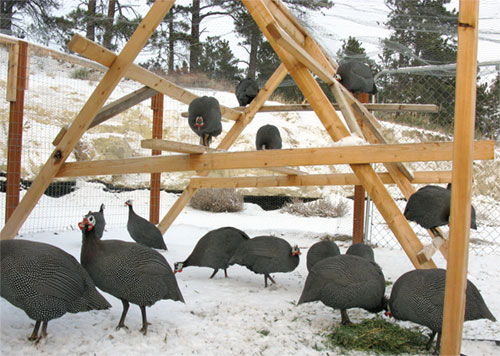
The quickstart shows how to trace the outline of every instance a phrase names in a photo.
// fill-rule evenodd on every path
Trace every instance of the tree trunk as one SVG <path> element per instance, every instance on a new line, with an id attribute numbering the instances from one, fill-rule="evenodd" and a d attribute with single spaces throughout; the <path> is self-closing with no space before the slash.
<path id="1" fill-rule="evenodd" d="M 169 33 L 168 44 L 169 51 L 168 64 L 168 73 L 171 74 L 174 72 L 174 59 L 175 39 L 176 35 L 174 32 L 174 17 L 172 12 L 170 15 L 169 13 L 168 24 Z"/>
<path id="2" fill-rule="evenodd" d="M 103 46 L 108 49 L 112 49 L 112 44 L 111 44 L 113 36 L 113 27 L 116 5 L 116 0 L 109 0 L 108 8 L 108 12 L 107 19 L 106 19 L 104 27 L 105 27 L 105 31 L 103 37 Z"/>
<path id="3" fill-rule="evenodd" d="M 92 41 L 95 41 L 95 28 L 96 6 L 96 0 L 88 0 L 88 15 L 86 26 L 86 38 L 87 38 Z"/>
<path id="4" fill-rule="evenodd" d="M 8 35 L 12 35 L 12 27 L 13 5 L 13 1 L 9 0 L 1 0 L 0 3 L 0 33 L 2 33 Z"/>
<path id="5" fill-rule="evenodd" d="M 260 38 L 259 34 L 255 33 L 255 31 L 253 31 L 250 40 L 250 50 L 249 63 L 247 77 L 253 79 L 257 78 L 256 77 L 257 57 L 257 55 L 259 46 Z"/>
<path id="6" fill-rule="evenodd" d="M 200 13 L 200 0 L 192 0 L 192 21 L 191 25 L 190 48 L 190 72 L 195 73 L 198 71 L 198 67 L 199 59 L 201 51 L 200 38 L 200 24 L 201 20 Z"/>

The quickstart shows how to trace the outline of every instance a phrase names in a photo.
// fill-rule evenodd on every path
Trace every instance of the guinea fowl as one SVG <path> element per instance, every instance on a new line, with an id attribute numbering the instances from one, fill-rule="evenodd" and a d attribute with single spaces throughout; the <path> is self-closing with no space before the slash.
<path id="1" fill-rule="evenodd" d="M 340 256 L 329 257 L 320 261 L 313 266 L 307 277 L 298 305 L 309 302 L 320 301 L 325 305 L 341 311 L 341 324 L 347 324 L 351 323 L 347 313 L 347 309 L 354 308 L 362 308 L 370 312 L 375 313 L 382 311 L 385 307 L 387 301 L 384 296 L 385 290 L 385 281 L 384 276 L 380 268 L 376 263 L 354 255 L 338 255 Z"/>
<path id="2" fill-rule="evenodd" d="M 127 225 L 127 229 L 130 235 L 137 243 L 153 248 L 167 250 L 167 247 L 163 239 L 163 237 L 159 229 L 153 224 L 149 221 L 138 215 L 134 212 L 131 199 L 125 202 L 129 209 L 129 213 Z"/>
<path id="3" fill-rule="evenodd" d="M 444 302 L 446 275 L 446 270 L 438 268 L 434 269 L 421 269 L 408 272 L 399 277 L 393 285 L 391 295 L 388 304 L 388 314 L 399 320 L 406 321 L 410 321 L 427 327 L 431 329 L 430 339 L 427 345 L 427 349 L 430 349 L 434 338 L 437 332 L 436 352 L 439 350 L 440 344 Z M 483 319 L 496 320 L 486 305 L 478 289 L 471 281 L 467 280 L 465 310 L 464 321 Z"/>
<path id="4" fill-rule="evenodd" d="M 300 249 L 296 245 L 293 247 L 284 239 L 272 236 L 258 236 L 242 242 L 229 261 L 229 265 L 236 264 L 244 266 L 255 273 L 260 274 L 264 274 L 265 287 L 267 287 L 267 278 L 273 283 L 276 283 L 269 273 L 282 272 L 291 272 L 298 266 L 299 262 Z"/>
<path id="5" fill-rule="evenodd" d="M 233 227 L 223 227 L 218 229 L 210 231 L 201 238 L 197 243 L 188 258 L 183 262 L 176 262 L 174 265 L 174 273 L 182 272 L 183 268 L 190 266 L 209 267 L 215 269 L 210 278 L 211 279 L 215 276 L 219 269 L 224 269 L 225 277 L 227 277 L 227 269 L 229 266 L 229 260 L 240 244 L 242 242 L 250 238 L 245 232 Z"/>
<path id="6" fill-rule="evenodd" d="M 307 255 L 307 261 L 306 265 L 309 272 L 313 266 L 318 262 L 326 258 L 335 256 L 340 255 L 340 250 L 336 243 L 330 240 L 323 240 L 312 245 L 309 249 Z"/>
<path id="7" fill-rule="evenodd" d="M 353 93 L 363 93 L 376 94 L 377 90 L 374 81 L 373 75 L 369 67 L 365 64 L 361 62 L 353 60 L 340 62 L 336 72 L 335 77 L 343 86 Z"/>
<path id="8" fill-rule="evenodd" d="M 436 228 L 438 227 L 449 224 L 451 197 L 451 189 L 433 185 L 426 185 L 418 190 L 409 197 L 404 211 L 404 215 L 407 220 L 416 222 L 424 228 L 429 229 L 436 235 L 442 236 Z M 471 229 L 477 229 L 475 218 L 475 209 L 471 205 Z"/>
<path id="9" fill-rule="evenodd" d="M 346 250 L 345 254 L 349 255 L 353 255 L 361 257 L 373 262 L 375 262 L 374 256 L 374 252 L 371 246 L 368 245 L 363 243 L 357 243 L 353 244 Z"/>
<path id="10" fill-rule="evenodd" d="M 189 105 L 188 110 L 188 123 L 191 128 L 200 138 L 200 145 L 209 147 L 212 137 L 216 137 L 222 132 L 221 113 L 220 106 L 218 100 L 213 97 L 203 96 L 194 99 Z"/>
<path id="11" fill-rule="evenodd" d="M 104 230 L 106 224 L 105 219 L 103 213 L 105 207 L 103 203 L 102 205 L 101 203 L 100 210 L 96 212 L 91 212 L 90 210 L 88 214 L 89 214 L 93 213 L 96 219 L 96 223 L 95 228 L 98 238 L 102 238 Z M 82 244 L 83 242 L 83 235 L 82 237 Z"/>
<path id="12" fill-rule="evenodd" d="M 277 127 L 273 125 L 268 124 L 259 128 L 256 135 L 256 150 L 277 149 L 282 149 L 282 140 L 279 131 Z"/>
<path id="13" fill-rule="evenodd" d="M 245 78 L 240 81 L 237 85 L 235 90 L 235 94 L 237 98 L 238 102 L 240 106 L 245 106 L 249 104 L 257 95 L 259 91 L 258 83 L 253 79 L 249 78 Z"/>
<path id="14" fill-rule="evenodd" d="M 166 259 L 157 251 L 139 244 L 117 240 L 100 240 L 95 230 L 96 219 L 94 214 L 87 214 L 79 225 L 84 238 L 81 250 L 81 262 L 92 278 L 97 287 L 121 300 L 123 305 L 123 311 L 117 329 L 125 327 L 125 320 L 129 307 L 129 303 L 137 304 L 141 310 L 143 324 L 141 330 L 145 336 L 148 326 L 146 311 L 146 307 L 151 306 L 161 299 L 169 299 L 184 302 L 174 274 Z"/>
<path id="15" fill-rule="evenodd" d="M 97 290 L 93 281 L 87 272 L 74 257 L 61 249 L 51 245 L 34 241 L 20 240 L 2 240 L 0 244 L 0 275 L 1 283 L 0 295 L 15 306 L 25 311 L 28 317 L 36 321 L 32 334 L 28 339 L 36 342 L 47 336 L 47 327 L 50 320 L 61 317 L 67 312 L 72 313 L 107 309 L 112 307 L 107 301 Z M 42 330 L 38 336 L 40 325 L 42 323 Z"/>

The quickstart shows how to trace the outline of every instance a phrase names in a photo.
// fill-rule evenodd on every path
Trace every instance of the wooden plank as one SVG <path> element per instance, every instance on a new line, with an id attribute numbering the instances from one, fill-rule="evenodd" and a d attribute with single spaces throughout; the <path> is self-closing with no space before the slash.
<path id="1" fill-rule="evenodd" d="M 368 111 L 393 112 L 419 112 L 436 113 L 439 111 L 439 107 L 434 104 L 411 104 L 389 103 L 361 103 Z M 260 108 L 259 113 L 268 112 L 309 111 L 313 110 L 309 104 L 284 104 L 282 105 L 265 105 Z M 232 109 L 240 111 L 246 107 L 235 107 Z M 333 105 L 336 110 L 340 110 L 339 105 L 334 103 Z M 182 116 L 187 117 L 187 112 L 182 114 Z"/>
<path id="2" fill-rule="evenodd" d="M 150 211 L 149 218 L 150 222 L 156 225 L 159 223 L 160 200 L 161 178 L 161 173 L 152 173 L 150 180 Z M 164 94 L 156 94 L 151 99 L 151 108 L 153 112 L 152 135 L 153 139 L 161 139 L 163 135 L 163 123 L 164 101 Z M 152 155 L 154 156 L 161 155 L 161 150 L 152 149 Z"/>
<path id="3" fill-rule="evenodd" d="M 17 85 L 18 79 L 17 79 L 19 56 L 19 45 L 20 44 L 16 43 L 9 46 L 8 66 L 7 79 L 6 100 L 12 102 L 16 100 Z"/>
<path id="4" fill-rule="evenodd" d="M 88 129 L 92 128 L 121 113 L 143 101 L 152 97 L 159 92 L 148 87 L 144 87 L 130 93 L 119 99 L 118 99 L 111 103 L 103 106 L 89 126 Z M 63 127 L 55 138 L 52 143 L 55 147 L 58 144 L 66 132 L 68 127 Z"/>
<path id="5" fill-rule="evenodd" d="M 264 168 L 290 166 L 303 166 L 345 164 L 352 164 L 359 165 L 373 163 L 382 163 L 398 161 L 412 162 L 423 161 L 449 161 L 453 158 L 452 153 L 453 143 L 447 142 L 434 142 L 428 143 L 347 146 L 314 148 L 271 150 L 267 151 L 223 152 L 187 155 L 177 155 L 154 157 L 136 157 L 125 159 L 71 162 L 65 163 L 56 177 L 105 175 L 114 174 L 164 172 L 232 169 Z M 476 141 L 474 147 L 474 160 L 494 159 L 494 141 Z"/>
<path id="6" fill-rule="evenodd" d="M 456 78 L 453 165 L 450 219 L 450 229 L 449 250 L 446 279 L 441 347 L 441 355 L 459 355 L 461 350 L 465 303 L 465 293 L 467 281 L 468 258 L 471 209 L 472 169 L 476 97 L 478 28 L 478 16 L 479 0 L 461 0 L 459 4 L 457 69 Z"/>
<path id="7" fill-rule="evenodd" d="M 187 105 L 198 96 L 180 87 L 164 78 L 149 71 L 133 63 L 125 73 L 125 77 L 139 82 Z M 116 57 L 114 53 L 82 36 L 77 34 L 68 45 L 69 49 L 97 62 L 108 67 L 113 63 Z M 236 120 L 241 113 L 223 105 L 220 105 L 222 117 L 232 120 Z"/>
<path id="8" fill-rule="evenodd" d="M 302 186 L 326 186 L 349 185 L 361 185 L 360 181 L 353 173 L 346 173 L 340 174 L 314 174 L 295 176 L 266 176 L 244 177 L 192 177 L 190 183 L 191 187 L 202 188 L 252 188 L 275 187 Z M 415 184 L 428 184 L 433 183 L 438 184 L 442 184 L 451 182 L 451 171 L 419 171 L 415 173 Z M 389 173 L 376 173 L 384 184 L 396 184 Z"/>
<path id="9" fill-rule="evenodd" d="M 224 152 L 221 150 L 200 145 L 184 143 L 180 142 L 162 139 L 146 139 L 141 141 L 141 148 L 158 150 L 171 152 L 191 154 L 199 154 L 209 152 Z"/>
<path id="10" fill-rule="evenodd" d="M 126 71 L 171 7 L 175 1 L 170 1 L 159 1 L 155 2 L 119 55 L 115 59 L 107 72 L 77 116 L 66 134 L 50 156 L 38 175 L 2 230 L 0 239 L 13 239 L 44 192 L 58 172 L 95 116 L 123 76 Z"/>

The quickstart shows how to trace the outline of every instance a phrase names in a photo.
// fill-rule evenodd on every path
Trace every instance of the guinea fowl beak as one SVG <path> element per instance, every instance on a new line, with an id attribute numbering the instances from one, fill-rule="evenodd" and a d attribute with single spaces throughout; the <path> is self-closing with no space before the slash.
<path id="1" fill-rule="evenodd" d="M 83 221 L 79 222 L 78 225 L 80 229 L 81 230 L 83 230 L 87 225 L 87 230 L 90 231 L 94 227 L 93 224 L 90 223 L 87 218 L 84 218 Z"/>

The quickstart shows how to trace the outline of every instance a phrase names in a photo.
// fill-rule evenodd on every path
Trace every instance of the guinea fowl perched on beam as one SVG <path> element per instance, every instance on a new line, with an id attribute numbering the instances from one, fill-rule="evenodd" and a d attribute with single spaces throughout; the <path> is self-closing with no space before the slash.
<path id="1" fill-rule="evenodd" d="M 435 352 L 439 351 L 443 316 L 446 276 L 446 270 L 437 268 L 438 269 L 421 269 L 408 272 L 399 277 L 393 285 L 390 298 L 388 304 L 388 314 L 399 320 L 413 322 L 428 327 L 432 330 L 427 347 L 429 350 L 436 334 L 438 334 Z M 483 319 L 496 320 L 486 305 L 478 289 L 471 281 L 467 280 L 464 321 Z"/>
<path id="2" fill-rule="evenodd" d="M 407 220 L 414 221 L 423 227 L 431 230 L 436 236 L 442 236 L 436 228 L 445 225 L 449 224 L 451 197 L 451 187 L 445 188 L 433 185 L 428 185 L 421 188 L 409 197 L 404 211 L 404 215 Z M 471 229 L 477 229 L 475 218 L 476 215 L 474 207 L 471 207 Z"/>
<path id="3" fill-rule="evenodd" d="M 277 127 L 273 125 L 268 124 L 259 128 L 256 135 L 256 150 L 278 149 L 282 149 L 282 140 L 279 131 Z"/>
<path id="4" fill-rule="evenodd" d="M 37 342 L 47 336 L 47 326 L 49 321 L 62 316 L 67 312 L 72 313 L 107 309 L 112 307 L 107 301 L 97 290 L 93 281 L 87 272 L 73 256 L 54 246 L 39 242 L 16 239 L 0 241 L 0 276 L 1 284 L 0 295 L 15 306 L 25 311 L 28 317 L 36 321 L 35 326 L 29 340 Z M 41 322 L 42 327 L 39 337 L 38 334 Z"/>
<path id="5" fill-rule="evenodd" d="M 95 230 L 96 220 L 94 214 L 87 214 L 79 225 L 84 238 L 81 250 L 81 262 L 92 278 L 97 287 L 121 300 L 123 305 L 123 312 L 118 324 L 117 329 L 125 327 L 125 320 L 129 307 L 129 303 L 137 304 L 141 310 L 143 324 L 140 331 L 146 334 L 148 326 L 146 311 L 146 306 L 151 306 L 161 299 L 169 299 L 184 302 L 174 274 L 167 261 L 159 252 L 143 245 L 119 240 L 103 240 L 99 239 Z"/>
<path id="6" fill-rule="evenodd" d="M 269 273 L 282 272 L 291 272 L 298 266 L 299 262 L 300 249 L 296 246 L 293 247 L 284 239 L 272 236 L 257 236 L 241 243 L 231 259 L 229 260 L 229 264 L 238 264 L 243 266 L 257 274 L 264 274 L 265 286 L 267 288 L 267 278 L 273 283 L 276 283 Z"/>
<path id="7" fill-rule="evenodd" d="M 307 277 L 298 305 L 309 302 L 320 301 L 327 306 L 341 310 L 341 324 L 347 324 L 351 323 L 346 310 L 352 308 L 362 308 L 370 312 L 375 313 L 382 311 L 386 306 L 387 301 L 384 295 L 385 291 L 385 281 L 384 276 L 379 266 L 375 263 L 364 258 L 352 255 L 337 255 L 339 256 L 329 257 L 318 262 L 311 268 Z"/>
<path id="8" fill-rule="evenodd" d="M 249 78 L 245 78 L 240 81 L 237 85 L 235 90 L 235 94 L 237 98 L 238 102 L 240 106 L 245 106 L 249 104 L 257 95 L 259 91 L 258 83 L 253 79 Z"/>
<path id="9" fill-rule="evenodd" d="M 181 272 L 183 268 L 190 266 L 208 267 L 215 269 L 209 279 L 213 278 L 220 268 L 224 269 L 225 277 L 227 277 L 227 269 L 229 266 L 229 261 L 240 244 L 242 242 L 250 238 L 245 232 L 233 227 L 223 227 L 208 232 L 198 241 L 188 258 L 183 262 L 176 262 L 174 265 L 174 273 Z"/>
<path id="10" fill-rule="evenodd" d="M 127 229 L 130 235 L 136 242 L 149 247 L 154 248 L 160 249 L 167 250 L 167 247 L 163 239 L 163 236 L 158 228 L 153 224 L 149 221 L 138 215 L 134 212 L 131 200 L 127 200 L 125 204 L 129 209 L 129 213 L 127 225 Z"/>
<path id="11" fill-rule="evenodd" d="M 335 77 L 346 89 L 353 93 L 363 93 L 376 94 L 377 90 L 374 81 L 373 75 L 369 67 L 365 64 L 361 62 L 353 60 L 347 60 L 341 62 L 338 67 L 336 72 Z"/>
<path id="12" fill-rule="evenodd" d="M 306 265 L 309 272 L 313 266 L 318 262 L 326 258 L 341 255 L 340 250 L 336 243 L 330 240 L 323 240 L 312 245 L 309 249 L 307 253 L 307 261 Z"/>
<path id="13" fill-rule="evenodd" d="M 218 100 L 213 97 L 203 96 L 194 99 L 189 105 L 188 110 L 188 123 L 191 128 L 200 138 L 200 144 L 209 148 L 212 138 L 217 136 L 222 132 L 221 113 L 220 106 Z"/>

